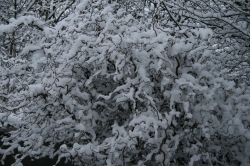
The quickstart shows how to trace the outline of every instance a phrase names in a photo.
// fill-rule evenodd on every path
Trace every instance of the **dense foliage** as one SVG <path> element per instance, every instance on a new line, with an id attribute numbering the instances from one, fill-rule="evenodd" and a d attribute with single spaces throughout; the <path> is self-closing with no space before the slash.
<path id="1" fill-rule="evenodd" d="M 232 23 L 230 32 L 220 30 L 220 26 L 226 26 L 224 18 L 218 15 L 225 1 L 213 1 L 209 5 L 205 0 L 198 3 L 191 1 L 142 1 L 121 1 L 117 2 L 101 0 L 90 1 L 74 2 L 74 10 L 69 10 L 65 17 L 50 25 L 48 21 L 40 16 L 27 15 L 9 19 L 9 23 L 1 24 L 0 29 L 1 42 L 7 42 L 2 39 L 9 35 L 22 36 L 22 41 L 15 53 L 10 55 L 10 43 L 5 46 L 1 47 L 0 116 L 4 126 L 12 125 L 16 128 L 9 135 L 2 138 L 3 145 L 0 152 L 4 157 L 18 151 L 15 155 L 16 162 L 12 165 L 21 165 L 21 161 L 28 156 L 36 159 L 47 156 L 53 158 L 58 157 L 58 162 L 62 157 L 76 165 L 200 165 L 250 165 L 250 115 L 250 90 L 246 78 L 232 69 L 230 74 L 246 80 L 237 84 L 229 79 L 227 58 L 250 55 L 247 51 L 240 53 L 250 46 L 241 47 L 249 38 L 249 29 L 243 30 Z M 249 20 L 243 7 L 248 5 L 245 1 L 233 7 L 238 10 L 242 9 L 241 15 Z M 203 12 L 190 9 L 194 2 L 196 10 L 205 10 L 215 18 L 207 20 Z M 21 114 L 21 120 L 17 121 L 7 120 L 13 115 Z M 239 54 L 227 53 L 230 45 Z M 227 43 L 236 40 L 237 48 Z M 236 71 L 243 66 L 239 63 Z M 220 31 L 224 38 L 219 39 Z M 234 8 L 226 7 L 232 12 Z M 219 45 L 225 40 L 225 45 Z M 221 21 L 223 25 L 217 23 Z"/>

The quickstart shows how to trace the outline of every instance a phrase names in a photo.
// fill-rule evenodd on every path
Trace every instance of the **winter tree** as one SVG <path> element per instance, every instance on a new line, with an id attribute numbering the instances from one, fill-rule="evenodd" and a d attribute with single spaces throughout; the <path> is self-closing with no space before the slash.
<path id="1" fill-rule="evenodd" d="M 246 84 L 242 83 L 237 86 L 225 76 L 226 71 L 218 60 L 218 48 L 215 44 L 218 36 L 216 29 L 205 26 L 198 26 L 193 27 L 184 20 L 185 25 L 178 27 L 173 20 L 164 24 L 156 18 L 157 7 L 179 6 L 175 3 L 165 4 L 157 3 L 140 15 L 128 10 L 133 9 L 133 5 L 122 5 L 116 2 L 100 0 L 78 2 L 73 12 L 57 23 L 53 27 L 47 26 L 46 21 L 36 17 L 27 19 L 25 25 L 35 24 L 43 29 L 38 32 L 32 30 L 32 41 L 28 41 L 15 58 L 4 59 L 1 71 L 0 92 L 0 101 L 1 121 L 6 125 L 14 125 L 16 129 L 2 139 L 3 145 L 0 152 L 3 156 L 2 160 L 16 151 L 14 165 L 22 165 L 21 161 L 28 156 L 36 159 L 48 156 L 59 160 L 63 158 L 77 165 L 171 165 L 250 165 L 250 147 L 249 115 L 250 95 L 250 89 Z M 15 29 L 17 19 L 12 23 L 0 26 L 0 36 L 12 33 Z M 23 116 L 19 123 L 11 123 L 6 120 L 11 114 L 21 112 Z M 175 14 L 172 10 L 168 10 L 170 14 Z"/>
<path id="2" fill-rule="evenodd" d="M 197 1 L 193 0 L 189 1 L 179 1 L 172 1 L 164 3 L 164 2 L 161 3 L 162 8 L 172 13 L 172 17 L 175 21 L 178 26 L 183 27 L 210 27 L 214 32 L 214 39 L 218 49 L 221 51 L 217 52 L 224 67 L 229 69 L 229 75 L 234 81 L 245 80 L 250 86 L 250 73 L 249 57 L 250 41 L 250 16 L 250 2 L 247 0 L 241 0 L 225 1 L 221 0 L 201 1 Z"/>
<path id="3" fill-rule="evenodd" d="M 235 81 L 236 83 L 244 81 L 249 85 L 250 78 L 249 71 L 250 67 L 249 63 L 250 31 L 249 25 L 250 19 L 249 17 L 250 13 L 250 2 L 247 0 L 233 0 L 229 1 L 219 0 L 202 1 L 192 0 L 188 1 L 180 0 L 170 0 L 166 1 L 158 0 L 146 0 L 144 1 L 138 0 L 136 1 L 117 1 L 122 6 L 126 6 L 126 11 L 131 13 L 135 18 L 143 16 L 147 18 L 149 17 L 153 19 L 154 24 L 159 24 L 164 27 L 181 29 L 190 28 L 202 28 L 207 27 L 213 30 L 214 33 L 212 42 L 216 44 L 218 50 L 217 53 L 219 57 L 218 61 L 220 61 L 224 67 L 228 69 L 226 76 Z"/>
<path id="4" fill-rule="evenodd" d="M 30 32 L 35 30 L 42 31 L 43 29 L 39 23 L 40 21 L 44 21 L 45 26 L 52 26 L 63 19 L 70 13 L 73 11 L 77 0 L 67 1 L 60 1 L 56 0 L 52 1 L 44 0 L 15 0 L 11 1 L 7 0 L 0 0 L 0 23 L 4 25 L 8 25 L 13 24 L 7 27 L 11 29 L 8 31 L 13 33 L 5 33 L 1 36 L 0 40 L 1 46 L 0 51 L 4 54 L 8 53 L 8 57 L 15 57 L 21 52 L 25 45 L 29 41 L 34 41 L 32 36 L 40 32 Z M 3 32 L 7 32 L 4 29 Z"/>

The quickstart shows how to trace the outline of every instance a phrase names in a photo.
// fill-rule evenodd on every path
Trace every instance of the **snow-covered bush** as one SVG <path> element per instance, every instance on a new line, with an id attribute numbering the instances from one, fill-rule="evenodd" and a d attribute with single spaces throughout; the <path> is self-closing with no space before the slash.
<path id="1" fill-rule="evenodd" d="M 216 48 L 210 42 L 213 38 L 213 30 L 206 28 L 184 29 L 180 30 L 165 28 L 154 23 L 152 19 L 136 18 L 129 14 L 115 2 L 111 4 L 102 0 L 95 1 L 84 1 L 78 4 L 75 13 L 71 14 L 52 28 L 45 27 L 35 44 L 27 45 L 16 59 L 17 63 L 10 60 L 9 65 L 5 65 L 1 74 L 0 88 L 1 100 L 0 111 L 6 114 L 1 117 L 2 122 L 11 114 L 22 109 L 22 122 L 16 125 L 17 130 L 10 132 L 11 136 L 2 138 L 5 147 L 0 150 L 3 155 L 3 159 L 17 150 L 16 161 L 13 165 L 18 164 L 27 156 L 34 158 L 40 158 L 45 156 L 64 158 L 68 161 L 72 161 L 76 165 L 205 165 L 248 165 L 250 156 L 249 149 L 250 132 L 248 128 L 250 119 L 249 115 L 250 91 L 243 83 L 236 88 L 234 83 L 224 79 L 220 64 L 216 61 L 215 52 Z"/>
<path id="2" fill-rule="evenodd" d="M 152 23 L 156 23 L 166 28 L 171 28 L 186 29 L 187 27 L 192 28 L 202 28 L 207 27 L 212 29 L 214 33 L 211 43 L 215 44 L 218 50 L 216 54 L 220 55 L 218 60 L 222 62 L 223 67 L 228 69 L 228 72 L 224 75 L 235 82 L 237 86 L 241 82 L 245 82 L 250 86 L 250 67 L 249 60 L 250 38 L 250 1 L 246 0 L 232 0 L 228 1 L 222 0 L 212 0 L 208 1 L 192 0 L 170 0 L 166 1 L 158 0 L 128 0 L 125 1 L 109 0 L 118 2 L 121 6 L 125 6 L 127 12 L 131 13 L 136 18 L 140 17 L 153 19 Z"/>
<path id="3" fill-rule="evenodd" d="M 0 0 L 0 22 L 1 26 L 0 35 L 0 53 L 4 55 L 7 54 L 8 58 L 12 57 L 16 57 L 22 50 L 26 45 L 36 41 L 35 37 L 43 30 L 44 25 L 48 26 L 52 26 L 54 25 L 63 19 L 73 11 L 78 0 L 66 1 L 60 1 L 54 0 L 56 1 L 46 0 L 15 0 L 11 1 L 7 0 Z"/>

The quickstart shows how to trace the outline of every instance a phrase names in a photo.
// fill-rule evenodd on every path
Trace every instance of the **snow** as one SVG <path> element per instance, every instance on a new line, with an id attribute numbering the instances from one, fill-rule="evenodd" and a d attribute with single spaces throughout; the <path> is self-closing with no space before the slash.
<path id="1" fill-rule="evenodd" d="M 76 8 L 76 9 L 80 11 L 85 9 L 89 2 L 89 0 L 85 0 L 81 2 Z"/>
<path id="2" fill-rule="evenodd" d="M 31 41 L 20 44 L 21 47 L 17 57 L 6 60 L 2 64 L 0 87 L 1 91 L 0 108 L 0 117 L 5 125 L 16 125 L 17 129 L 11 133 L 10 139 L 3 139 L 10 148 L 0 150 L 5 155 L 13 153 L 16 148 L 21 152 L 19 158 L 31 155 L 52 157 L 59 156 L 58 161 L 62 158 L 70 159 L 75 162 L 89 162 L 98 165 L 130 165 L 136 160 L 138 165 L 142 165 L 148 162 L 152 165 L 162 164 L 169 165 L 173 160 L 178 166 L 177 153 L 182 150 L 182 159 L 190 165 L 199 164 L 203 161 L 208 163 L 218 162 L 208 154 L 214 150 L 216 159 L 221 159 L 224 152 L 233 152 L 239 161 L 249 157 L 250 136 L 249 121 L 250 89 L 244 82 L 238 85 L 226 78 L 228 70 L 223 68 L 217 47 L 221 47 L 217 32 L 205 27 L 201 22 L 190 23 L 190 28 L 183 23 L 180 30 L 171 19 L 165 21 L 166 26 L 162 26 L 161 21 L 152 22 L 152 16 L 147 15 L 162 9 L 152 3 L 144 5 L 139 2 L 128 1 L 128 10 L 123 9 L 120 1 L 111 4 L 103 0 L 92 1 L 86 0 L 74 5 L 71 14 L 57 24 L 44 23 L 37 18 L 27 16 L 16 19 L 10 19 L 10 25 L 0 25 L 0 36 L 9 36 L 19 27 L 23 25 L 28 27 Z M 231 20 L 214 14 L 209 11 L 207 13 L 194 11 L 189 2 L 185 2 L 187 11 L 194 14 L 189 17 L 200 18 L 214 17 L 227 22 Z M 135 18 L 129 10 L 137 5 L 142 9 L 144 13 L 138 13 L 141 18 Z M 223 46 L 222 52 L 230 52 L 239 47 Z M 164 2 L 171 7 L 171 11 L 177 8 L 174 1 Z M 34 24 L 42 28 L 38 32 L 29 26 Z M 56 144 L 61 144 L 60 149 L 53 149 Z M 24 67 L 34 67 L 31 72 Z M 15 112 L 20 111 L 20 116 Z M 184 12 L 182 16 L 189 14 Z"/>
<path id="3" fill-rule="evenodd" d="M 78 124 L 76 127 L 77 130 L 82 131 L 86 131 L 86 127 L 82 124 Z"/>
<path id="4" fill-rule="evenodd" d="M 175 56 L 182 53 L 189 51 L 193 48 L 193 44 L 191 43 L 185 43 L 183 40 L 182 42 L 176 43 L 170 48 L 170 56 Z"/>
<path id="5" fill-rule="evenodd" d="M 144 82 L 149 82 L 150 80 L 146 75 L 146 71 L 144 67 L 141 66 L 138 70 L 138 73 L 141 77 Z"/>
<path id="6" fill-rule="evenodd" d="M 193 165 L 195 161 L 199 161 L 201 157 L 201 155 L 200 154 L 196 155 L 196 154 L 192 156 L 189 163 L 189 166 L 193 166 Z"/>
<path id="7" fill-rule="evenodd" d="M 204 29 L 206 28 L 199 28 L 198 30 L 199 36 L 200 34 L 201 39 L 206 40 L 207 39 L 211 39 L 213 35 L 213 31 L 210 29 L 206 29 L 208 28 Z"/>
<path id="8" fill-rule="evenodd" d="M 11 114 L 5 113 L 0 113 L 0 119 L 5 119 L 5 122 L 10 123 L 15 125 L 16 124 L 22 124 L 22 118 L 23 114 L 21 114 L 23 113 L 19 114 L 9 113 Z M 6 118 L 7 115 L 7 120 Z"/>
<path id="9" fill-rule="evenodd" d="M 73 121 L 71 117 L 66 117 L 66 118 L 58 120 L 57 121 L 58 124 L 67 123 L 74 123 L 74 119 Z M 83 126 L 77 126 L 79 127 L 77 128 L 82 130 L 83 128 Z"/>
<path id="10" fill-rule="evenodd" d="M 27 25 L 32 24 L 36 24 L 38 27 L 43 28 L 43 24 L 44 24 L 41 20 L 33 16 L 29 15 L 30 16 L 22 16 L 17 19 L 11 18 L 9 21 L 11 22 L 7 25 L 1 24 L 0 26 L 1 32 L 0 30 L 0 35 L 3 35 L 3 33 L 10 33 L 16 28 L 20 25 L 23 24 Z"/>
<path id="11" fill-rule="evenodd" d="M 32 45 L 28 45 L 30 46 L 26 46 L 22 51 L 20 54 L 21 55 L 25 55 L 29 53 L 29 52 L 33 52 L 37 50 L 40 50 L 42 48 L 40 46 Z M 33 60 L 31 61 L 35 62 L 33 61 L 38 60 L 38 58 L 41 54 L 41 52 L 37 52 L 39 51 L 35 52 L 33 56 L 35 57 L 31 59 Z"/>
<path id="12" fill-rule="evenodd" d="M 45 92 L 44 87 L 42 84 L 34 84 L 36 85 L 31 85 L 27 86 L 29 87 L 29 93 L 31 97 L 37 96 L 39 94 L 43 94 Z"/>

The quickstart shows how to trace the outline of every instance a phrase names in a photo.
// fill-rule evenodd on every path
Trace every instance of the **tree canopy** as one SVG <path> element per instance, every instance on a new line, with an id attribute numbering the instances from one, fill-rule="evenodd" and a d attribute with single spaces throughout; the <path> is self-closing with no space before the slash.
<path id="1" fill-rule="evenodd" d="M 187 1 L 183 0 L 167 1 L 123 1 L 101 0 L 71 1 L 35 1 L 29 2 L 15 0 L 17 8 L 12 8 L 12 12 L 22 11 L 14 17 L 7 12 L 7 5 L 13 5 L 8 1 L 3 1 L 6 6 L 0 21 L 1 62 L 0 101 L 0 119 L 4 127 L 10 125 L 16 127 L 10 134 L 2 137 L 3 145 L 0 150 L 3 163 L 6 156 L 14 154 L 15 158 L 13 165 L 22 165 L 22 160 L 28 156 L 34 159 L 45 157 L 58 158 L 58 162 L 63 158 L 75 165 L 164 165 L 239 165 L 246 166 L 250 164 L 250 130 L 249 45 L 249 1 L 225 1 L 221 0 L 205 1 Z M 13 115 L 20 116 L 18 120 L 8 120 Z"/>

